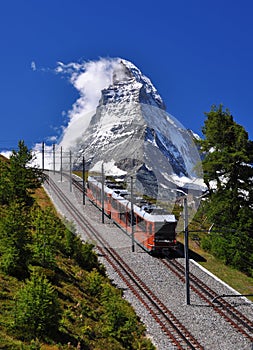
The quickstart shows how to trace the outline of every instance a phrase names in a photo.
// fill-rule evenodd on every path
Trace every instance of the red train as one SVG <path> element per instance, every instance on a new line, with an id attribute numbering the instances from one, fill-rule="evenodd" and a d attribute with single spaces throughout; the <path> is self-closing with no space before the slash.
<path id="1" fill-rule="evenodd" d="M 134 232 L 134 240 L 147 251 L 154 254 L 167 253 L 171 249 L 175 250 L 177 248 L 176 233 L 176 228 L 177 222 L 175 216 L 164 211 L 164 209 L 151 205 L 143 200 L 139 199 L 139 203 L 133 204 L 133 221 L 132 218 L 131 202 L 129 198 L 129 192 L 116 184 L 111 183 L 104 186 L 104 210 L 107 215 L 127 233 L 130 235 Z M 102 208 L 102 184 L 93 177 L 89 177 L 87 185 L 87 195 L 98 207 Z M 132 229 L 132 223 L 133 225 L 133 232 Z"/>

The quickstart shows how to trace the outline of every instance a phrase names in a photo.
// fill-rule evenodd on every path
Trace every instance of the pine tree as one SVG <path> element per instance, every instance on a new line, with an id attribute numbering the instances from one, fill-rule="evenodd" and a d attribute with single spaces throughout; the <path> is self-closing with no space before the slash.
<path id="1" fill-rule="evenodd" d="M 33 158 L 32 152 L 28 150 L 27 146 L 25 145 L 24 141 L 19 141 L 18 147 L 19 147 L 18 151 L 13 151 L 9 161 L 9 168 L 8 175 L 10 183 L 9 190 L 12 196 L 12 200 L 21 201 L 27 204 L 27 205 L 31 205 L 33 202 L 31 195 L 36 188 L 40 187 L 44 177 L 42 171 L 31 164 L 34 157 Z"/>
<path id="2" fill-rule="evenodd" d="M 57 245 L 63 236 L 59 234 L 62 228 L 60 228 L 58 222 L 55 217 L 49 209 L 42 210 L 41 208 L 37 207 L 32 210 L 32 215 L 31 213 L 32 220 L 31 224 L 33 233 L 33 239 L 31 247 L 32 253 L 32 257 L 35 264 L 42 266 L 46 268 L 54 268 L 56 265 L 55 257 Z"/>
<path id="3" fill-rule="evenodd" d="M 203 131 L 205 138 L 204 140 L 200 141 L 202 150 L 206 155 L 203 162 L 204 178 L 206 184 L 212 193 L 212 190 L 210 184 L 213 180 L 216 183 L 217 189 L 225 189 L 236 190 L 235 195 L 239 194 L 238 190 L 245 187 L 249 190 L 252 184 L 253 169 L 248 165 L 253 162 L 253 154 L 252 150 L 253 144 L 248 138 L 248 135 L 242 126 L 235 123 L 229 110 L 223 111 L 222 106 L 217 107 L 213 106 L 210 112 L 206 113 L 207 117 Z"/>
<path id="4" fill-rule="evenodd" d="M 11 185 L 10 180 L 8 175 L 8 161 L 1 158 L 0 159 L 0 205 L 5 205 L 9 203 L 10 202 L 11 194 L 11 189 L 10 191 Z"/>
<path id="5" fill-rule="evenodd" d="M 29 211 L 24 203 L 16 202 L 12 202 L 8 207 L 1 210 L 0 229 L 0 266 L 5 273 L 21 278 L 28 276 L 28 266 L 30 258 L 30 250 L 29 246 L 31 241 L 30 224 L 30 218 Z"/>
<path id="6" fill-rule="evenodd" d="M 23 338 L 28 339 L 45 338 L 49 335 L 52 336 L 57 332 L 61 315 L 61 310 L 55 290 L 45 276 L 35 272 L 33 272 L 30 280 L 27 280 L 25 286 L 16 294 L 15 319 L 15 328 L 19 331 Z"/>
<path id="7" fill-rule="evenodd" d="M 200 145 L 202 150 L 205 155 L 203 163 L 204 180 L 209 190 L 209 199 L 205 204 L 205 209 L 210 221 L 214 223 L 213 234 L 208 237 L 210 243 L 204 242 L 210 249 L 213 253 L 221 258 L 227 263 L 238 267 L 248 272 L 252 270 L 249 263 L 253 256 L 253 222 L 252 218 L 253 210 L 253 142 L 249 140 L 248 135 L 244 128 L 235 122 L 228 109 L 224 111 L 222 106 L 217 107 L 213 106 L 210 112 L 206 114 L 205 126 L 203 128 L 204 140 L 200 141 Z M 245 261 L 245 252 L 242 248 L 247 250 L 248 259 Z M 247 246 L 242 243 L 247 241 Z"/>

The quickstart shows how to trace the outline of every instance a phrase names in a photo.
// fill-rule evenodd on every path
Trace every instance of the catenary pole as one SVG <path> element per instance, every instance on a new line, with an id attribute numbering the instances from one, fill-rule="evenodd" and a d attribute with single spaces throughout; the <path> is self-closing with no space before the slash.
<path id="1" fill-rule="evenodd" d="M 69 170 L 70 186 L 70 192 L 72 192 L 72 156 L 71 151 L 70 149 L 69 156 Z"/>
<path id="2" fill-rule="evenodd" d="M 55 144 L 53 144 L 53 173 L 55 176 Z"/>
<path id="3" fill-rule="evenodd" d="M 184 201 L 184 246 L 185 266 L 185 274 L 186 294 L 186 304 L 189 305 L 190 305 L 190 293 L 189 274 L 189 256 L 188 231 L 188 211 L 187 196 L 185 196 Z"/>
<path id="4" fill-rule="evenodd" d="M 43 141 L 42 144 L 42 169 L 44 172 L 44 164 L 45 150 L 45 145 Z"/>
<path id="5" fill-rule="evenodd" d="M 131 230 L 132 246 L 132 252 L 136 251 L 135 250 L 134 241 L 134 218 L 133 201 L 133 176 L 131 176 L 131 185 L 130 189 L 131 193 Z"/>
<path id="6" fill-rule="evenodd" d="M 60 152 L 60 173 L 61 183 L 62 181 L 62 174 L 63 176 L 62 171 L 63 173 L 62 165 L 63 167 L 62 160 L 62 147 L 61 145 Z"/>
<path id="7" fill-rule="evenodd" d="M 102 211 L 102 223 L 104 223 L 104 181 L 105 183 L 104 176 L 104 165 L 102 162 L 102 169 L 101 167 L 102 177 L 102 184 L 101 195 Z"/>
<path id="8" fill-rule="evenodd" d="M 83 205 L 85 205 L 85 190 L 86 192 L 85 185 L 85 159 L 83 155 L 82 167 L 82 171 L 83 185 Z"/>

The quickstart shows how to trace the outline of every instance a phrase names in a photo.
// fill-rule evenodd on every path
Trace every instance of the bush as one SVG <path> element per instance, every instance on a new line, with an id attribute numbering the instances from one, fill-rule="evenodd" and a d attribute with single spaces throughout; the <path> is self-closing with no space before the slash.
<path id="1" fill-rule="evenodd" d="M 7 274 L 20 278 L 24 278 L 28 276 L 28 266 L 31 254 L 29 246 L 31 239 L 31 234 L 29 229 L 30 221 L 30 217 L 29 212 L 23 203 L 13 202 L 9 207 L 3 210 L 0 222 L 0 253 L 1 259 L 0 264 L 3 271 Z"/>
<path id="2" fill-rule="evenodd" d="M 25 339 L 45 338 L 46 336 L 55 334 L 58 329 L 59 322 L 61 317 L 61 312 L 57 296 L 52 286 L 44 276 L 35 272 L 33 272 L 30 280 L 27 280 L 23 288 L 17 293 L 16 298 L 15 321 L 15 327 L 20 334 Z"/>
<path id="3" fill-rule="evenodd" d="M 115 290 L 109 285 L 105 285 L 104 288 L 102 297 L 102 303 L 105 309 L 105 312 L 102 317 L 103 323 L 103 330 L 104 334 L 115 339 L 125 347 L 123 348 L 130 348 L 136 338 L 140 337 L 141 331 L 138 323 L 138 319 L 134 311 L 130 306 L 125 300 L 120 298 L 119 291 Z"/>
<path id="4" fill-rule="evenodd" d="M 103 279 L 102 275 L 95 269 L 94 269 L 90 272 L 89 272 L 86 278 L 88 283 L 88 291 L 90 295 L 94 296 L 98 296 L 101 292 L 102 285 Z"/>
<path id="5" fill-rule="evenodd" d="M 95 268 L 101 272 L 103 272 L 97 256 L 93 249 L 95 245 L 85 242 L 85 244 L 77 234 L 74 227 L 69 222 L 67 227 L 64 232 L 64 236 L 62 244 L 62 250 L 65 255 L 70 258 L 73 258 L 81 268 L 83 268 L 88 271 L 93 271 L 91 270 Z"/>

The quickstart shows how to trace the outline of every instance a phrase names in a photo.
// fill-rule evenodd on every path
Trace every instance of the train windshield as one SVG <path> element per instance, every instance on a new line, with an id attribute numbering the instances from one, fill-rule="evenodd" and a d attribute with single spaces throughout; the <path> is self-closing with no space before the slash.
<path id="1" fill-rule="evenodd" d="M 156 222 L 155 225 L 155 239 L 160 240 L 167 240 L 171 241 L 175 240 L 175 238 L 176 232 L 175 234 L 176 223 L 172 222 Z"/>

